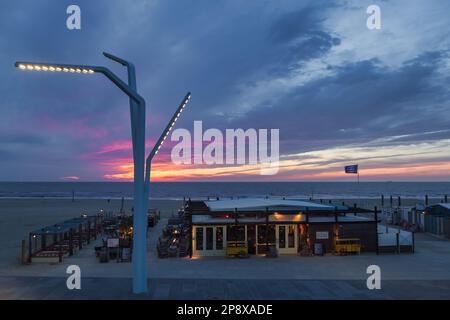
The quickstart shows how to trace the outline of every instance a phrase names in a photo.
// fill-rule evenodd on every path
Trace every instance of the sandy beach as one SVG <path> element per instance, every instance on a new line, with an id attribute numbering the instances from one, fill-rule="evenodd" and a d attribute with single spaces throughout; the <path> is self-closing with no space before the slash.
<path id="1" fill-rule="evenodd" d="M 21 240 L 26 239 L 29 232 L 42 227 L 60 222 L 67 219 L 79 216 L 83 212 L 90 214 L 95 214 L 101 210 L 108 212 L 119 212 L 121 205 L 121 199 L 111 199 L 110 201 L 103 199 L 76 199 L 73 203 L 71 199 L 43 199 L 0 199 L 0 243 L 2 246 L 0 253 L 0 270 L 20 263 Z M 162 218 L 168 217 L 177 211 L 182 205 L 182 201 L 174 200 L 152 200 L 149 205 L 150 208 L 154 208 L 160 211 Z M 355 203 L 359 206 L 367 208 L 381 207 L 381 199 L 343 199 L 341 200 L 333 200 L 333 203 L 344 203 L 349 206 Z M 413 206 L 419 203 L 423 203 L 422 199 L 402 199 L 402 205 Z M 125 200 L 124 205 L 125 212 L 130 212 L 133 205 L 133 200 Z M 430 199 L 430 203 L 439 202 L 439 199 Z M 385 205 L 389 205 L 389 199 L 385 199 Z M 394 206 L 397 206 L 397 199 L 394 199 Z M 323 200 L 323 203 L 328 203 L 328 200 Z"/>
<path id="2" fill-rule="evenodd" d="M 113 199 L 109 201 L 101 199 L 78 199 L 73 202 L 69 199 L 0 199 L 0 244 L 2 248 L 0 251 L 0 269 L 7 268 L 16 265 L 20 263 L 21 239 L 27 239 L 28 233 L 34 230 L 66 220 L 74 217 L 78 217 L 81 213 L 96 214 L 101 210 L 119 212 L 121 205 L 121 200 Z M 161 211 L 161 216 L 165 217 L 177 212 L 182 205 L 182 201 L 170 200 L 152 200 L 149 205 L 150 208 L 155 208 Z M 124 207 L 125 212 L 130 212 L 133 205 L 132 200 L 125 200 Z"/>
<path id="3" fill-rule="evenodd" d="M 345 287 L 348 296 L 359 296 L 363 298 L 384 298 L 407 297 L 398 290 L 406 284 L 411 287 L 412 297 L 448 297 L 450 255 L 448 250 L 449 244 L 448 240 L 438 239 L 423 233 L 417 235 L 416 254 L 386 255 L 365 254 L 358 256 L 328 256 L 324 258 L 316 258 L 293 256 L 286 256 L 270 261 L 263 257 L 254 257 L 250 259 L 229 259 L 222 257 L 209 257 L 212 259 L 158 259 L 155 244 L 167 219 L 181 207 L 183 201 L 169 200 L 153 200 L 149 206 L 161 211 L 161 222 L 149 233 L 148 246 L 149 273 L 152 283 L 150 297 L 155 299 L 193 297 L 199 299 L 217 295 L 217 287 L 211 287 L 212 283 L 226 287 L 234 283 L 248 282 L 245 287 L 252 288 L 264 278 L 269 284 L 265 290 L 248 291 L 231 288 L 229 293 L 219 295 L 228 299 L 234 296 L 240 298 L 252 296 L 265 299 L 272 296 L 273 286 L 278 286 L 284 293 L 285 286 L 294 281 L 297 286 L 306 286 L 303 293 L 287 294 L 285 298 L 297 298 L 314 296 L 314 292 L 308 293 L 311 288 L 324 287 L 331 292 L 329 298 L 341 297 L 343 293 L 335 288 Z M 26 238 L 30 231 L 74 217 L 83 212 L 94 214 L 100 210 L 119 212 L 122 200 L 77 200 L 73 202 L 69 199 L 0 199 L 0 206 L 0 289 L 0 299 L 10 299 L 15 297 L 21 299 L 40 298 L 49 299 L 62 297 L 72 299 L 133 297 L 130 292 L 131 263 L 114 263 L 100 264 L 93 254 L 95 243 L 91 243 L 86 249 L 56 265 L 40 264 L 20 265 L 21 240 Z M 372 264 L 379 265 L 383 270 L 383 277 L 392 288 L 380 296 L 360 288 L 367 276 L 366 267 Z M 83 271 L 85 290 L 79 294 L 68 292 L 65 288 L 66 267 L 72 264 L 79 265 Z M 365 203 L 370 206 L 381 205 L 375 199 L 364 199 Z M 129 199 L 125 204 L 125 211 L 130 212 L 133 203 Z M 185 291 L 191 287 L 202 287 L 194 293 Z M 419 204 L 421 200 L 410 200 L 410 205 Z M 120 287 L 112 293 L 107 288 L 116 286 Z M 439 258 L 440 263 L 429 264 Z M 328 297 L 324 292 L 317 297 Z M 217 272 L 225 269 L 231 272 Z M 100 294 L 98 288 L 105 288 Z"/>
<path id="4" fill-rule="evenodd" d="M 0 199 L 0 243 L 2 246 L 0 253 L 0 268 L 4 268 L 19 263 L 20 259 L 21 240 L 26 239 L 29 232 L 39 228 L 78 216 L 82 213 L 95 214 L 102 210 L 109 212 L 119 212 L 121 205 L 121 199 L 115 199 L 108 200 L 102 199 L 76 199 L 73 203 L 71 199 Z M 162 218 L 168 217 L 177 211 L 182 205 L 182 201 L 174 200 L 151 200 L 149 207 L 159 210 Z M 372 209 L 376 206 L 381 209 L 381 199 L 342 199 L 338 200 L 334 199 L 333 203 L 352 205 L 355 203 L 359 206 Z M 423 199 L 402 199 L 402 206 L 413 206 L 419 204 L 423 204 Z M 133 200 L 125 200 L 124 205 L 125 212 L 130 212 L 133 205 Z M 440 201 L 439 199 L 430 199 L 430 203 L 436 203 Z M 389 206 L 389 199 L 385 199 L 385 206 Z M 397 199 L 394 199 L 394 206 L 397 206 Z M 322 203 L 327 203 L 330 201 L 324 199 Z"/>

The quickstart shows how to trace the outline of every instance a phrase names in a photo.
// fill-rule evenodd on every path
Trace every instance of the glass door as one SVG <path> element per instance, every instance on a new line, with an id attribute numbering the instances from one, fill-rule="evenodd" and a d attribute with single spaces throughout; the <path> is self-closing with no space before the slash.
<path id="1" fill-rule="evenodd" d="M 283 249 L 286 248 L 286 226 L 282 225 L 278 226 L 278 247 L 279 249 Z"/>
<path id="2" fill-rule="evenodd" d="M 225 226 L 193 226 L 193 256 L 211 256 L 224 255 L 226 246 L 227 236 L 225 232 Z"/>
<path id="3" fill-rule="evenodd" d="M 290 224 L 292 225 L 276 225 L 276 240 L 278 252 L 281 254 L 293 254 L 297 253 L 297 230 L 296 225 Z"/>
<path id="4" fill-rule="evenodd" d="M 257 243 L 256 234 L 256 225 L 247 225 L 247 241 L 248 253 L 251 254 L 256 254 L 256 241 Z"/>

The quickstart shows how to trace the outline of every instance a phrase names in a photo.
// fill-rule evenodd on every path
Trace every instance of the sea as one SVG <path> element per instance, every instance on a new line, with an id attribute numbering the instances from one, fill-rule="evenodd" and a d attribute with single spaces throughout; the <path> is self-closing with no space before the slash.
<path id="1" fill-rule="evenodd" d="M 150 192 L 151 199 L 173 199 L 177 200 L 185 198 L 198 199 L 204 199 L 208 197 L 278 197 L 326 199 L 380 198 L 382 194 L 386 197 L 391 196 L 416 199 L 422 199 L 426 194 L 430 198 L 442 198 L 446 195 L 450 195 L 450 182 L 319 182 L 152 182 Z M 133 198 L 133 183 L 129 182 L 0 182 L 0 198 L 65 198 L 94 199 L 119 199 L 123 197 L 127 199 Z"/>

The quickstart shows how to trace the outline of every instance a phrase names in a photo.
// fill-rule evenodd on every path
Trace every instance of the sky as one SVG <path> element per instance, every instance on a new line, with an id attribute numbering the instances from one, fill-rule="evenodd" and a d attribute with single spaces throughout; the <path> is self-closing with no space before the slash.
<path id="1" fill-rule="evenodd" d="M 450 181 L 450 2 L 446 0 L 338 1 L 198 0 L 194 1 L 152 0 L 41 1 L 5 0 L 0 5 L 0 181 L 130 181 L 133 177 L 133 168 L 128 98 L 101 75 L 58 74 L 20 71 L 13 67 L 16 60 L 28 61 L 104 65 L 126 80 L 126 69 L 103 57 L 102 52 L 107 51 L 134 63 L 137 71 L 138 91 L 147 101 L 147 153 L 151 149 L 186 92 L 192 92 L 192 100 L 174 128 L 192 129 L 194 120 L 202 120 L 204 128 L 231 129 L 279 129 L 280 169 L 276 175 L 260 176 L 258 165 L 239 165 L 173 164 L 170 154 L 175 142 L 167 141 L 153 161 L 152 180 L 160 181 L 354 181 L 356 176 L 343 173 L 344 165 L 359 164 L 361 181 Z M 77 4 L 81 10 L 81 30 L 70 30 L 66 28 L 67 6 Z M 369 30 L 366 25 L 368 5 L 377 4 L 381 10 L 381 29 Z"/>

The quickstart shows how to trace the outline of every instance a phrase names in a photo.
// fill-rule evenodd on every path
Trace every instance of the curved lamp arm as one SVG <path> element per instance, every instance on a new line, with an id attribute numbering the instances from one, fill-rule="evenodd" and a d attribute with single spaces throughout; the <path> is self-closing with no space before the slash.
<path id="1" fill-rule="evenodd" d="M 146 204 L 148 203 L 149 193 L 150 180 L 151 162 L 153 158 L 158 152 L 167 137 L 189 101 L 192 93 L 188 92 L 175 112 L 169 122 L 165 129 L 162 133 L 146 160 L 145 177 L 145 187 L 144 185 Z"/>
<path id="2" fill-rule="evenodd" d="M 152 159 L 158 152 L 168 135 L 178 119 L 189 101 L 191 96 L 191 92 L 188 92 L 183 99 L 181 103 L 174 114 L 173 115 L 165 129 L 162 133 L 160 137 L 157 141 L 154 147 L 147 158 L 147 162 L 151 161 Z"/>
<path id="3" fill-rule="evenodd" d="M 112 54 L 105 52 L 103 52 L 103 54 L 105 57 L 110 59 L 124 66 L 128 66 L 132 64 L 131 63 L 127 61 Z"/>
<path id="4" fill-rule="evenodd" d="M 132 89 L 106 67 L 97 66 L 79 65 L 60 64 L 48 63 L 40 63 L 19 61 L 15 63 L 16 67 L 23 70 L 27 70 L 55 72 L 77 73 L 82 74 L 87 74 L 100 73 L 104 75 L 109 79 L 122 91 L 134 101 L 141 106 L 145 106 L 145 101 L 136 91 Z"/>
<path id="5" fill-rule="evenodd" d="M 133 90 L 137 92 L 136 77 L 135 67 L 133 63 L 132 63 L 107 52 L 103 52 L 103 55 L 107 58 L 124 66 L 127 68 L 128 78 L 128 86 Z M 135 148 L 137 136 L 137 131 L 134 124 L 138 123 L 138 119 L 139 115 L 136 111 L 137 106 L 135 101 L 130 98 L 130 114 L 132 134 L 133 156 L 136 159 Z"/>

